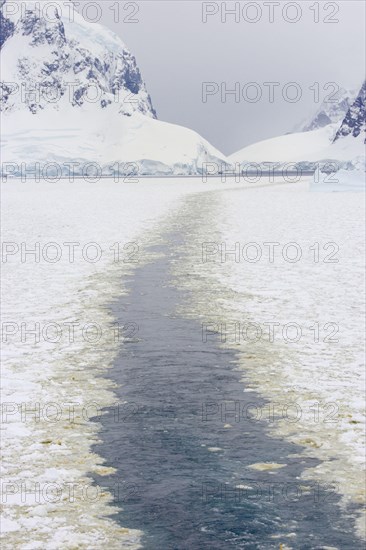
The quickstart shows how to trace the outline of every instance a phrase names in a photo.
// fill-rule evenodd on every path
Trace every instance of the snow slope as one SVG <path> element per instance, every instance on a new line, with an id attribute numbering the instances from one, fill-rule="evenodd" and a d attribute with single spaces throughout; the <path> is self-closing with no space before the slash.
<path id="1" fill-rule="evenodd" d="M 66 176 L 70 173 L 77 175 L 85 175 L 89 163 L 96 163 L 95 172 L 105 176 L 110 176 L 115 173 L 123 174 L 156 175 L 181 175 L 200 174 L 204 169 L 204 162 L 214 162 L 220 165 L 228 163 L 224 156 L 195 132 L 186 128 L 156 120 L 138 113 L 130 117 L 119 116 L 114 109 L 95 112 L 93 107 L 86 106 L 67 117 L 64 113 L 52 112 L 43 112 L 35 116 L 29 113 L 16 114 L 11 117 L 13 124 L 7 127 L 2 139 L 3 152 L 2 157 L 4 173 L 19 175 L 25 170 L 22 162 L 26 162 L 27 172 L 31 175 L 35 172 L 35 162 L 41 163 L 38 172 L 44 175 L 59 174 Z M 57 162 L 57 167 L 49 165 Z"/>
<path id="2" fill-rule="evenodd" d="M 320 129 L 309 132 L 303 132 L 281 136 L 262 141 L 249 146 L 234 154 L 229 157 L 232 162 L 237 163 L 255 162 L 288 163 L 315 162 L 328 160 L 348 164 L 350 161 L 361 162 L 364 154 L 364 145 L 361 140 L 345 141 L 340 140 L 333 144 L 338 125 L 332 124 Z"/>
<path id="3" fill-rule="evenodd" d="M 136 162 L 139 174 L 201 174 L 203 162 L 227 163 L 227 159 L 198 134 L 188 129 L 156 120 L 156 114 L 135 59 L 117 35 L 98 24 L 87 22 L 69 4 L 71 16 L 65 10 L 65 2 L 55 1 L 47 10 L 48 18 L 37 9 L 37 2 L 27 0 L 25 8 L 10 16 L 7 1 L 2 6 L 2 26 L 4 30 L 1 52 L 2 78 L 0 104 L 2 115 L 3 163 L 26 164 L 25 172 L 32 172 L 32 166 L 37 161 L 43 166 L 50 162 L 61 163 L 62 175 L 69 174 L 63 162 L 77 162 L 81 164 L 97 161 L 105 175 L 110 175 L 109 164 Z M 74 174 L 81 174 L 83 168 L 75 166 Z M 124 172 L 123 166 L 118 167 L 119 172 Z M 131 173 L 131 165 L 125 171 Z"/>
<path id="4" fill-rule="evenodd" d="M 331 125 L 311 132 L 302 132 L 290 134 L 264 140 L 248 146 L 229 157 L 232 162 L 295 162 L 303 160 L 317 160 L 322 157 L 321 151 L 330 146 L 335 132 L 335 126 Z"/>

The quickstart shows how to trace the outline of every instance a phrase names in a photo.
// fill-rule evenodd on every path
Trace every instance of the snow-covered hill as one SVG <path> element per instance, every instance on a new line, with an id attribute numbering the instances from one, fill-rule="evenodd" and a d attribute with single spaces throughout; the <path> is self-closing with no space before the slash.
<path id="1" fill-rule="evenodd" d="M 24 172 L 21 162 L 27 162 L 30 176 L 35 170 L 35 161 L 39 162 L 42 168 L 38 171 L 50 177 L 64 175 L 100 175 L 107 176 L 128 174 L 149 175 L 193 175 L 202 173 L 203 162 L 214 162 L 220 166 L 225 162 L 224 157 L 206 141 L 190 129 L 159 121 L 139 113 L 129 117 L 119 115 L 115 108 L 96 111 L 93 106 L 85 106 L 82 110 L 74 109 L 74 113 L 69 113 L 62 125 L 63 114 L 58 112 L 42 112 L 35 116 L 30 113 L 17 113 L 11 117 L 15 127 L 9 127 L 3 141 L 3 163 L 11 161 L 17 165 L 13 175 L 18 176 Z M 11 165 L 7 174 L 13 173 Z"/>
<path id="2" fill-rule="evenodd" d="M 264 163 L 309 163 L 337 161 L 343 165 L 349 165 L 358 159 L 361 161 L 364 154 L 364 147 L 361 140 L 347 141 L 343 140 L 333 143 L 339 125 L 333 124 L 320 129 L 309 132 L 301 132 L 293 134 L 289 134 L 258 142 L 245 148 L 229 157 L 230 160 L 235 163 L 245 163 L 249 162 Z"/>
<path id="3" fill-rule="evenodd" d="M 250 162 L 262 164 L 266 163 L 277 164 L 279 170 L 284 163 L 293 163 L 305 168 L 313 168 L 317 166 L 321 169 L 327 166 L 329 171 L 335 171 L 339 169 L 354 170 L 365 170 L 365 83 L 354 101 L 347 111 L 341 123 L 333 123 L 317 129 L 289 134 L 261 141 L 246 147 L 230 156 L 230 162 L 244 164 Z"/>
<path id="4" fill-rule="evenodd" d="M 110 166 L 118 166 L 118 173 L 131 173 L 130 163 L 136 163 L 132 170 L 145 174 L 201 174 L 203 162 L 227 163 L 227 159 L 198 134 L 188 129 L 158 121 L 150 98 L 135 59 L 117 35 L 99 24 L 86 22 L 75 10 L 73 4 L 59 0 L 51 3 L 45 12 L 39 10 L 40 3 L 28 0 L 19 4 L 19 9 L 13 14 L 15 3 L 2 0 L 1 11 L 2 38 L 1 43 L 1 91 L 0 104 L 2 116 L 3 163 L 25 164 L 30 174 L 36 161 L 42 166 L 52 162 L 60 163 L 63 176 L 69 173 L 64 163 L 73 163 L 73 173 L 82 175 L 85 164 L 92 162 L 99 164 L 104 175 L 110 175 L 115 170 Z"/>

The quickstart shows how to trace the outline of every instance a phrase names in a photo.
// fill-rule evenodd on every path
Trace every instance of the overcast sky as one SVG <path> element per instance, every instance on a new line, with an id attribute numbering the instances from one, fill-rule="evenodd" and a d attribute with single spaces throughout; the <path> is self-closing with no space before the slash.
<path id="1" fill-rule="evenodd" d="M 329 82 L 348 88 L 359 88 L 365 76 L 365 4 L 364 0 L 329 2 L 300 1 L 296 2 L 272 2 L 272 8 L 261 2 L 239 2 L 240 16 L 237 23 L 234 15 L 227 15 L 226 23 L 222 21 L 221 3 L 229 9 L 235 8 L 235 2 L 214 2 L 206 3 L 196 0 L 150 0 L 131 2 L 119 1 L 120 13 L 118 18 L 115 0 L 99 0 L 102 13 L 101 22 L 116 32 L 136 57 L 146 83 L 159 119 L 187 126 L 197 131 L 225 154 L 230 154 L 253 142 L 289 132 L 301 121 L 308 118 L 320 105 L 314 100 L 318 85 L 321 99 L 333 92 L 334 86 L 322 89 Z M 240 94 L 239 103 L 232 94 L 222 101 L 220 90 L 235 89 L 235 83 L 239 83 Z M 280 82 L 274 89 L 274 102 L 269 101 L 269 86 L 263 86 L 263 82 Z M 202 84 L 215 83 L 208 87 L 213 95 L 208 95 L 206 103 L 202 101 Z M 282 92 L 293 98 L 301 92 L 303 97 L 297 102 L 284 101 Z M 219 12 L 207 16 L 207 22 L 203 23 L 202 10 Z M 256 102 L 249 102 L 259 93 L 263 96 Z M 290 82 L 297 82 L 299 87 L 285 87 Z M 88 16 L 94 17 L 92 7 Z M 256 86 L 246 86 L 254 81 Z"/>

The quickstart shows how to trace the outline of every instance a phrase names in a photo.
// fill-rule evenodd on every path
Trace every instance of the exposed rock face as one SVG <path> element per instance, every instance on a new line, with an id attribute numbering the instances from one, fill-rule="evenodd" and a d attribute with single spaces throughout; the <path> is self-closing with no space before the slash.
<path id="1" fill-rule="evenodd" d="M 34 114 L 41 110 L 49 108 L 58 109 L 62 98 L 76 108 L 87 102 L 96 102 L 100 108 L 105 108 L 112 103 L 119 103 L 120 113 L 129 116 L 136 111 L 156 119 L 155 111 L 135 59 L 123 43 L 114 33 L 100 26 L 87 23 L 76 11 L 72 10 L 72 16 L 64 17 L 60 15 L 61 10 L 51 6 L 47 11 L 47 18 L 38 9 L 39 3 L 28 1 L 16 14 L 7 16 L 5 0 L 2 0 L 0 16 L 1 29 L 2 67 L 2 93 L 0 105 L 2 111 L 11 111 L 27 108 Z M 23 86 L 23 98 L 20 91 L 9 93 L 12 88 L 11 83 L 16 83 L 19 87 Z M 37 90 L 33 95 L 25 92 L 30 90 Z M 59 98 L 55 102 L 49 98 Z"/>
<path id="2" fill-rule="evenodd" d="M 354 138 L 356 138 L 361 135 L 364 136 L 364 141 L 366 144 L 366 138 L 365 134 L 366 130 L 366 111 L 365 107 L 366 95 L 366 80 L 362 86 L 360 91 L 357 97 L 347 112 L 340 127 L 337 132 L 333 142 L 350 135 Z"/>
<path id="3" fill-rule="evenodd" d="M 0 49 L 8 38 L 13 35 L 15 26 L 8 18 L 4 17 L 2 10 L 0 12 Z M 0 0 L 0 8 L 2 8 L 5 3 L 5 0 Z"/>

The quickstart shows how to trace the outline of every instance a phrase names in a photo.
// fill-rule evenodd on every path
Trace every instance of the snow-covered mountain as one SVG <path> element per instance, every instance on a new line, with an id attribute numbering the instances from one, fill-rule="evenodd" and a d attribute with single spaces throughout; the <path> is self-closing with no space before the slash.
<path id="1" fill-rule="evenodd" d="M 20 9 L 14 16 L 2 19 L 5 25 L 1 54 L 2 82 L 17 83 L 20 89 L 18 93 L 11 93 L 12 86 L 2 83 L 1 111 L 29 110 L 34 114 L 45 109 L 62 111 L 69 106 L 79 107 L 88 102 L 95 103 L 95 107 L 102 109 L 113 103 L 118 104 L 120 114 L 131 115 L 135 110 L 151 117 L 156 117 L 151 101 L 134 58 L 117 36 L 96 24 L 87 23 L 74 9 L 71 16 L 60 5 L 60 14 L 55 6 L 47 9 L 48 18 L 37 10 L 37 3 L 27 1 L 26 8 Z M 7 9 L 3 4 L 2 12 Z M 29 92 L 36 89 L 36 93 Z"/>
<path id="2" fill-rule="evenodd" d="M 58 0 L 49 4 L 46 13 L 39 8 L 42 3 L 31 0 L 19 3 L 19 10 L 13 10 L 17 3 L 1 0 L 1 64 L 0 105 L 2 117 L 3 162 L 42 164 L 58 162 L 66 175 L 64 164 L 70 161 L 81 165 L 72 169 L 77 174 L 82 172 L 82 165 L 92 162 L 99 163 L 106 175 L 114 171 L 110 166 L 118 166 L 119 174 L 124 172 L 124 165 L 132 162 L 137 165 L 140 174 L 200 174 L 204 162 L 226 163 L 227 159 L 198 134 L 188 129 L 158 121 L 149 95 L 134 57 L 116 34 L 98 24 L 87 22 L 75 9 L 73 4 Z M 131 173 L 131 165 L 126 172 Z"/>
<path id="3" fill-rule="evenodd" d="M 365 80 L 355 100 L 349 108 L 335 137 L 334 142 L 343 138 L 348 137 L 348 139 L 357 138 L 365 142 L 366 144 L 366 106 L 365 108 L 366 100 L 366 80 Z"/>
<path id="4" fill-rule="evenodd" d="M 296 128 L 296 132 L 303 132 L 315 130 L 322 128 L 330 124 L 341 122 L 346 114 L 349 108 L 353 102 L 358 92 L 354 90 L 346 90 L 342 88 L 335 93 L 330 95 L 333 97 L 327 97 L 321 104 L 319 108 L 309 121 L 304 122 Z"/>
<path id="5" fill-rule="evenodd" d="M 230 156 L 231 162 L 243 164 L 251 162 L 267 165 L 267 163 L 276 164 L 278 169 L 286 163 L 296 164 L 300 168 L 312 169 L 318 166 L 322 169 L 333 171 L 340 169 L 351 170 L 356 169 L 365 170 L 366 161 L 365 156 L 365 82 L 356 98 L 347 111 L 341 122 L 335 122 L 316 129 L 288 134 L 258 142 L 246 147 Z M 336 119 L 344 107 L 343 98 L 341 107 L 332 111 Z"/>

